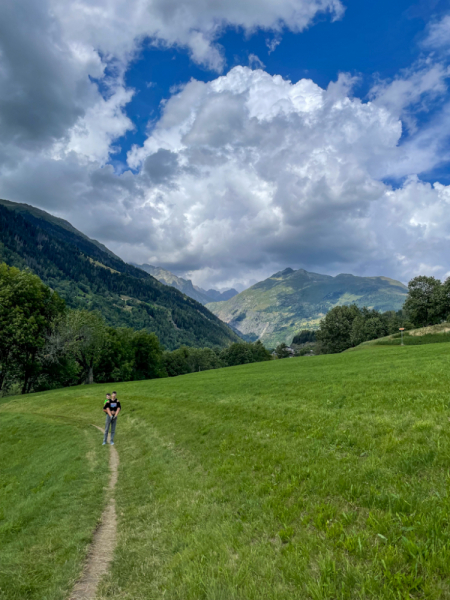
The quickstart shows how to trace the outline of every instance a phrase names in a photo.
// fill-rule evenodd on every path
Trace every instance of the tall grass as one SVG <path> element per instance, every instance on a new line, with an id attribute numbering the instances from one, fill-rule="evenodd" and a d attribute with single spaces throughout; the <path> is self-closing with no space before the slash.
<path id="1" fill-rule="evenodd" d="M 372 346 L 358 352 L 276 361 L 193 374 L 178 378 L 121 384 L 118 390 L 123 409 L 117 428 L 116 445 L 122 460 L 116 496 L 119 521 L 118 549 L 110 572 L 103 582 L 98 598 L 121 600 L 250 600 L 401 599 L 412 598 L 432 600 L 450 598 L 450 483 L 449 388 L 450 344 L 434 344 L 403 348 Z M 40 414 L 85 415 L 86 421 L 103 422 L 99 402 L 105 389 L 96 386 L 43 394 L 32 404 Z M 32 399 L 6 405 L 9 413 L 24 411 Z"/>
<path id="2" fill-rule="evenodd" d="M 108 471 L 105 453 L 99 451 L 97 435 L 93 428 L 79 427 L 76 422 L 45 418 L 31 413 L 35 409 L 31 403 L 24 402 L 25 413 L 8 412 L 6 404 L 0 414 L 0 598 L 4 600 L 62 600 L 67 598 L 72 584 L 79 575 L 93 531 L 103 506 L 104 497 L 103 488 Z"/>

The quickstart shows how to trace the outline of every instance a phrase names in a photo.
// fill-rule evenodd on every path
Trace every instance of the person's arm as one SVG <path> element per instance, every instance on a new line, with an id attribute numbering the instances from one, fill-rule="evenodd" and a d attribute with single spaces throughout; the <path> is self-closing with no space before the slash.
<path id="1" fill-rule="evenodd" d="M 122 408 L 118 408 L 115 414 L 115 418 L 117 418 L 118 415 L 121 409 Z"/>
<path id="2" fill-rule="evenodd" d="M 107 403 L 104 407 L 104 412 L 106 412 L 109 417 L 112 417 L 112 415 L 109 407 Z"/>

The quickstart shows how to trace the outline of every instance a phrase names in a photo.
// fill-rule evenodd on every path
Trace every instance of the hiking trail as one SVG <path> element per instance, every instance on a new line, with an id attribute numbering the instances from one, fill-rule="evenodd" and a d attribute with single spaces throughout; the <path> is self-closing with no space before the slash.
<path id="1" fill-rule="evenodd" d="M 75 585 L 68 600 L 95 600 L 97 588 L 101 578 L 107 571 L 111 562 L 116 544 L 117 523 L 115 501 L 113 493 L 117 482 L 118 476 L 119 455 L 114 446 L 110 446 L 110 457 L 109 461 L 110 471 L 110 478 L 108 488 L 108 499 L 107 504 L 102 514 L 101 522 L 94 534 L 92 542 L 90 546 L 85 564 L 80 578 Z M 103 434 L 103 430 L 97 426 L 93 426 L 99 429 Z"/>

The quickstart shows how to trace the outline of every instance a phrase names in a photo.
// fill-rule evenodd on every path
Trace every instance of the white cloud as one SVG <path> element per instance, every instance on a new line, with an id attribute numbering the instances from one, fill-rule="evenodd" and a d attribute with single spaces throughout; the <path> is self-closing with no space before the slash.
<path id="1" fill-rule="evenodd" d="M 434 99 L 442 97 L 447 92 L 448 86 L 447 81 L 450 76 L 450 67 L 441 63 L 435 63 L 430 58 L 421 61 L 398 75 L 391 81 L 381 81 L 372 88 L 370 95 L 377 104 L 385 106 L 391 113 L 397 115 L 405 120 L 410 128 L 415 128 L 414 116 L 417 112 L 429 110 Z"/>
<path id="2" fill-rule="evenodd" d="M 284 29 L 299 32 L 309 26 L 318 13 L 329 13 L 334 19 L 342 16 L 344 10 L 340 0 L 234 0 L 191 0 L 185 3 L 178 0 L 81 0 L 77 2 L 54 0 L 54 9 L 68 36 L 82 41 L 89 46 L 100 49 L 103 53 L 124 59 L 135 51 L 137 42 L 149 37 L 154 44 L 187 47 L 195 61 L 220 71 L 224 65 L 221 49 L 215 45 L 215 39 L 225 26 L 239 27 L 250 33 L 258 29 L 280 32 Z"/>
<path id="3" fill-rule="evenodd" d="M 260 70 L 238 67 L 208 83 L 193 81 L 173 91 L 146 142 L 129 153 L 128 162 L 137 171 L 118 174 L 106 163 L 117 139 L 133 127 L 124 110 L 134 91 L 124 87 L 124 72 L 145 37 L 156 45 L 185 47 L 195 61 L 220 71 L 223 67 L 223 55 L 215 40 L 226 24 L 243 28 L 250 33 L 257 28 L 273 31 L 276 41 L 286 27 L 297 32 L 310 25 L 317 13 L 328 11 L 336 18 L 342 14 L 342 5 L 332 0 L 195 0 L 183 4 L 178 0 L 29 1 L 28 22 L 14 0 L 7 0 L 0 28 L 0 196 L 34 204 L 67 218 L 76 226 L 110 246 L 112 250 L 130 260 L 152 262 L 192 276 L 200 285 L 258 279 L 287 266 L 408 277 L 423 269 L 437 274 L 448 272 L 449 187 L 421 182 L 417 175 L 449 159 L 444 143 L 450 124 L 450 107 L 442 100 L 447 92 L 448 68 L 430 57 L 388 82 L 377 82 L 368 103 L 353 96 L 354 78 L 343 74 L 325 90 L 307 78 L 293 83 Z M 415 116 L 442 101 L 441 111 L 424 127 L 416 128 Z M 407 179 L 395 190 L 384 182 L 390 177 Z"/>
<path id="4" fill-rule="evenodd" d="M 74 152 L 91 160 L 95 160 L 104 164 L 112 151 L 114 153 L 113 143 L 116 139 L 122 136 L 129 130 L 133 129 L 133 122 L 124 114 L 123 109 L 132 97 L 134 91 L 126 89 L 122 86 L 116 86 L 116 90 L 106 99 L 100 96 L 97 103 L 87 109 L 84 116 L 78 120 L 70 131 L 68 140 L 62 149 L 64 153 Z M 57 146 L 55 150 L 57 155 Z"/>
<path id="5" fill-rule="evenodd" d="M 430 49 L 446 49 L 450 48 L 450 15 L 445 15 L 439 20 L 431 24 L 428 28 L 427 35 L 423 42 L 423 46 Z"/>
<path id="6" fill-rule="evenodd" d="M 279 36 L 275 36 L 275 37 L 266 39 L 266 45 L 268 48 L 268 54 L 270 55 L 279 46 L 281 42 L 281 38 Z"/>
<path id="7" fill-rule="evenodd" d="M 255 54 L 251 53 L 248 58 L 249 58 L 249 67 L 252 68 L 258 68 L 263 69 L 266 67 L 265 66 L 261 59 Z"/>
<path id="8" fill-rule="evenodd" d="M 194 61 L 221 72 L 224 66 L 223 50 L 216 42 L 217 37 L 226 26 L 240 27 L 250 34 L 258 28 L 279 33 L 283 28 L 298 32 L 309 25 L 318 13 L 328 13 L 336 19 L 344 12 L 340 0 L 247 0 L 244 4 L 239 0 L 192 0 L 187 3 L 180 0 L 45 0 L 25 0 L 19 3 L 14 0 L 4 0 L 0 25 L 0 124 L 3 130 L 0 144 L 11 144 L 60 156 L 72 151 L 103 163 L 107 161 L 114 141 L 134 127 L 123 111 L 133 92 L 125 88 L 123 80 L 130 61 L 137 55 L 144 40 L 162 47 L 176 46 L 187 49 Z"/>

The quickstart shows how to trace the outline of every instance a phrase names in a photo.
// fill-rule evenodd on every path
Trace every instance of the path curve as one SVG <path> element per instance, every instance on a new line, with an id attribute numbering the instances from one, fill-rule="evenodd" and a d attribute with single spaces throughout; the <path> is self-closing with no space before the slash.
<path id="1" fill-rule="evenodd" d="M 110 469 L 109 492 L 109 496 L 107 504 L 102 514 L 101 522 L 95 532 L 81 577 L 74 587 L 69 600 L 94 600 L 96 597 L 96 591 L 101 578 L 107 571 L 111 562 L 116 544 L 117 520 L 116 515 L 115 500 L 113 494 L 117 482 L 118 476 L 119 456 L 115 446 L 110 446 L 110 458 L 109 463 Z M 93 426 L 99 429 L 103 434 L 103 430 L 97 426 Z"/>

